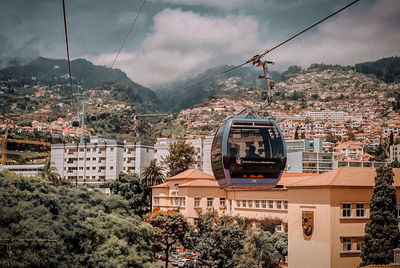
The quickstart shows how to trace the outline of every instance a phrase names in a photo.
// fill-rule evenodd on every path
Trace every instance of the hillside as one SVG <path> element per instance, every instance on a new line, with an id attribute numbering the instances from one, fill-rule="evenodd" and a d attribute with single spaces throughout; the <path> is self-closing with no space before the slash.
<path id="1" fill-rule="evenodd" d="M 355 71 L 366 74 L 374 74 L 377 78 L 382 80 L 388 83 L 396 82 L 400 82 L 400 57 L 394 57 L 384 58 L 374 62 L 368 62 L 357 64 L 355 66 Z"/>
<path id="2" fill-rule="evenodd" d="M 174 94 L 175 90 L 210 77 L 234 66 L 219 66 L 208 70 L 200 74 L 193 78 L 177 82 L 171 86 L 170 90 L 157 91 L 160 96 L 168 95 L 160 99 L 164 103 L 168 103 L 167 111 L 171 111 L 178 112 L 179 110 L 192 108 L 196 105 L 202 103 L 207 97 L 232 97 L 237 93 L 244 90 L 261 89 L 265 87 L 263 80 L 259 80 L 258 77 L 262 71 L 260 68 L 252 67 L 242 67 L 195 86 L 184 89 Z M 347 72 L 353 70 L 359 73 L 368 75 L 372 75 L 388 84 L 395 81 L 400 82 L 400 57 L 392 57 L 378 60 L 379 61 L 361 63 L 354 66 L 348 66 L 325 64 L 311 64 L 306 70 L 299 66 L 291 66 L 285 71 L 281 73 L 274 71 L 272 66 L 270 74 L 273 80 L 277 82 L 286 81 L 291 78 L 295 78 L 301 73 L 307 71 L 322 71 L 330 70 Z M 322 85 L 321 89 L 330 89 Z M 396 96 L 395 92 L 390 95 Z"/>
<path id="3" fill-rule="evenodd" d="M 122 71 L 94 65 L 86 60 L 78 59 L 71 62 L 73 86 L 73 93 L 70 88 L 66 60 L 59 60 L 39 58 L 24 66 L 16 66 L 0 70 L 0 125 L 6 120 L 10 123 L 23 127 L 31 127 L 34 120 L 48 124 L 62 117 L 66 121 L 67 125 L 60 126 L 55 123 L 51 127 L 71 127 L 71 123 L 81 109 L 79 98 L 83 97 L 87 99 L 86 111 L 86 117 L 94 113 L 98 119 L 95 123 L 85 120 L 90 134 L 131 140 L 135 138 L 135 133 L 140 132 L 145 135 L 153 135 L 150 130 L 153 123 L 157 124 L 160 119 L 147 119 L 139 124 L 133 121 L 135 115 L 140 114 L 157 112 L 159 106 L 157 101 L 150 103 L 146 101 L 156 98 L 156 94 L 151 90 L 132 81 Z M 9 133 L 19 138 L 18 133 Z M 68 131 L 73 132 L 73 128 Z"/>
<path id="4" fill-rule="evenodd" d="M 224 71 L 233 67 L 234 66 L 221 66 L 212 68 L 198 75 L 194 78 L 188 79 L 174 83 L 169 90 L 165 90 L 156 92 L 161 96 L 166 94 L 167 96 L 160 99 L 164 103 L 168 103 L 168 111 L 178 112 L 183 109 L 193 108 L 195 105 L 200 103 L 207 98 L 213 96 L 224 96 L 228 97 L 233 95 L 242 90 L 264 87 L 264 82 L 258 79 L 258 77 L 262 71 L 254 67 L 242 67 L 217 77 L 211 80 L 180 91 L 176 93 L 172 94 L 175 90 L 204 79 L 208 78 L 213 75 Z M 274 79 L 280 80 L 280 74 L 276 72 L 270 72 Z"/>
<path id="5" fill-rule="evenodd" d="M 104 66 L 97 66 L 84 59 L 76 59 L 71 62 L 71 69 L 73 84 L 79 86 L 83 91 L 103 85 L 104 83 L 115 84 L 129 88 L 137 95 L 144 100 L 154 99 L 156 96 L 153 91 L 136 83 L 129 79 L 125 73 L 118 69 L 111 69 Z M 45 83 L 50 85 L 55 84 L 63 84 L 68 83 L 68 66 L 66 60 L 49 59 L 47 58 L 40 57 L 24 66 L 15 66 L 6 68 L 0 71 L 0 80 L 6 80 L 11 79 L 26 83 L 36 79 L 41 84 Z M 78 88 L 74 88 L 74 94 L 79 92 Z"/>

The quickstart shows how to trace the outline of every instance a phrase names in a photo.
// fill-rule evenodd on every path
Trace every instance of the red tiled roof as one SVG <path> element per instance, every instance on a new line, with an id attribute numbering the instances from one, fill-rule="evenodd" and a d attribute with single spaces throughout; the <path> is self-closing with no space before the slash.
<path id="1" fill-rule="evenodd" d="M 375 184 L 374 180 L 376 173 L 375 168 L 355 167 L 341 167 L 339 168 L 301 181 L 286 186 L 291 187 L 336 187 L 341 186 L 350 187 L 373 187 Z M 393 169 L 395 176 L 394 182 L 394 186 L 400 187 L 400 169 Z"/>
<path id="2" fill-rule="evenodd" d="M 189 169 L 185 171 L 167 179 L 168 180 L 188 179 L 211 179 L 215 180 L 215 177 L 204 172 L 200 170 L 196 169 Z"/>

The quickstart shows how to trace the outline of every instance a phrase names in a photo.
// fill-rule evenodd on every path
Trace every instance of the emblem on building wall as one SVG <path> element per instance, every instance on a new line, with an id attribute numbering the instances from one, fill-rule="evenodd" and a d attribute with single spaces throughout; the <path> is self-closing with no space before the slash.
<path id="1" fill-rule="evenodd" d="M 310 238 L 311 234 L 312 235 L 314 227 L 314 212 L 312 211 L 302 211 L 302 224 L 303 232 L 306 237 L 306 238 Z"/>

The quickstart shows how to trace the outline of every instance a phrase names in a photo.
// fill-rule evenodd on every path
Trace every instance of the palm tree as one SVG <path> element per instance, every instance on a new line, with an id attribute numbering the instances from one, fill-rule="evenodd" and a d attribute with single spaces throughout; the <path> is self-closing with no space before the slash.
<path id="1" fill-rule="evenodd" d="M 40 176 L 45 180 L 52 182 L 53 184 L 57 186 L 61 184 L 61 178 L 57 171 L 57 169 L 53 166 L 51 165 L 54 163 L 49 160 L 49 161 L 45 162 L 43 169 L 41 171 Z"/>
<path id="2" fill-rule="evenodd" d="M 164 182 L 165 180 L 165 176 L 163 172 L 165 168 L 162 166 L 157 164 L 157 160 L 155 159 L 151 159 L 153 160 L 148 161 L 147 165 L 144 166 L 144 170 L 141 177 L 142 183 L 144 185 L 150 188 L 151 186 L 160 184 Z M 150 210 L 152 210 L 152 192 L 150 189 Z"/>
<path id="3" fill-rule="evenodd" d="M 151 159 L 153 160 L 148 161 L 147 165 L 144 166 L 144 170 L 141 177 L 142 177 L 142 182 L 144 185 L 149 187 L 155 185 L 163 183 L 165 180 L 165 176 L 163 172 L 165 168 L 162 166 L 158 164 L 156 159 Z"/>

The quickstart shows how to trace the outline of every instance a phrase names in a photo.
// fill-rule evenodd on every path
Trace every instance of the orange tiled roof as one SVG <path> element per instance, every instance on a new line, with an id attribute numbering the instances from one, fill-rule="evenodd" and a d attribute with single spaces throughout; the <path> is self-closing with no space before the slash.
<path id="1" fill-rule="evenodd" d="M 376 175 L 375 168 L 355 167 L 340 167 L 340 168 L 312 177 L 308 179 L 297 182 L 286 186 L 291 187 L 336 187 L 340 186 L 367 187 L 373 187 L 375 184 L 374 179 Z M 400 187 L 400 169 L 393 169 L 395 176 L 395 181 L 394 186 Z"/>
<path id="2" fill-rule="evenodd" d="M 152 186 L 151 188 L 164 188 L 169 186 L 169 182 L 164 182 L 164 183 Z"/>
<path id="3" fill-rule="evenodd" d="M 214 180 L 210 180 L 208 179 L 206 180 L 196 180 L 192 181 L 179 185 L 179 187 L 218 187 L 219 189 L 219 186 L 215 179 Z"/>
<path id="4" fill-rule="evenodd" d="M 215 181 L 215 177 L 204 172 L 200 170 L 196 169 L 189 169 L 176 175 L 167 179 L 168 180 L 189 179 L 214 179 Z"/>

